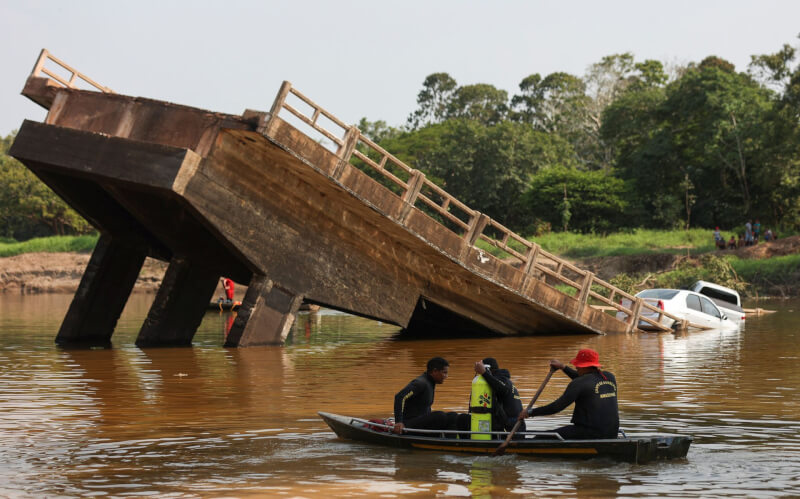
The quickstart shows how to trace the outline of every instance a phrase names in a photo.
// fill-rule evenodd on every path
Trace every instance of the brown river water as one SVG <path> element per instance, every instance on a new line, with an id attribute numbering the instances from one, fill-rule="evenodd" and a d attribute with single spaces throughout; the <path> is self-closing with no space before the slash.
<path id="1" fill-rule="evenodd" d="M 800 496 L 800 301 L 758 302 L 760 307 L 776 310 L 775 314 L 748 318 L 742 330 L 603 336 L 577 336 L 398 341 L 393 326 L 327 310 L 301 314 L 285 348 L 224 349 L 222 345 L 229 313 L 208 312 L 190 348 L 138 349 L 133 342 L 154 296 L 133 294 L 113 336 L 113 349 L 65 350 L 54 345 L 54 337 L 72 296 L 59 295 L 0 295 L 0 497 L 114 497 L 137 496 L 182 497 L 499 497 L 608 496 L 755 497 Z M 551 357 L 567 361 L 583 346 L 599 350 L 604 366 L 618 379 L 622 428 L 630 435 L 675 432 L 695 437 L 686 459 L 635 465 L 600 459 L 582 461 L 514 456 L 492 457 L 391 449 L 339 440 L 317 416 L 319 410 L 362 417 L 390 417 L 394 393 L 423 371 L 427 359 L 438 354 L 450 360 L 450 378 L 437 388 L 434 409 L 465 412 L 475 361 L 491 355 L 509 370 L 526 403 L 545 377 Z M 530 420 L 531 430 L 546 430 L 568 423 L 571 408 L 561 415 Z M 541 396 L 541 404 L 555 399 L 566 386 L 567 377 L 557 372 Z"/>

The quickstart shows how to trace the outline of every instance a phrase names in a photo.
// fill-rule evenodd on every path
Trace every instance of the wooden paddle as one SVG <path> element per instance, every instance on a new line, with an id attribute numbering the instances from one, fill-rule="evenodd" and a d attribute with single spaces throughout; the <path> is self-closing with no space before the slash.
<path id="1" fill-rule="evenodd" d="M 493 452 L 492 456 L 500 456 L 504 454 L 506 449 L 514 435 L 522 423 L 522 420 L 518 420 L 504 442 Z M 530 410 L 535 402 L 538 398 L 555 371 L 557 369 L 551 366 L 550 370 L 546 377 L 528 405 L 526 411 Z"/>

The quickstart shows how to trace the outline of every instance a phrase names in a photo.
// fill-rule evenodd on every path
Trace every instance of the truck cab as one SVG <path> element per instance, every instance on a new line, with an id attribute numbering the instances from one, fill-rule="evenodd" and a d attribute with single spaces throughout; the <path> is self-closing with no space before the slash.
<path id="1" fill-rule="evenodd" d="M 741 305 L 741 299 L 739 293 L 732 289 L 702 280 L 694 283 L 690 289 L 711 299 L 724 314 L 731 320 L 735 322 L 745 321 L 746 315 Z"/>

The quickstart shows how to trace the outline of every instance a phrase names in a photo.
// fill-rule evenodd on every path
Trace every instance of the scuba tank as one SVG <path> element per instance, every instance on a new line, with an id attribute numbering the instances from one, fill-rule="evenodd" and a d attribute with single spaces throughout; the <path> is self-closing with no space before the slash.
<path id="1" fill-rule="evenodd" d="M 471 421 L 470 431 L 475 432 L 488 432 L 484 434 L 480 433 L 471 433 L 470 438 L 477 440 L 491 440 L 493 436 L 489 433 L 492 429 L 492 422 L 491 418 L 493 398 L 491 387 L 481 374 L 475 376 L 472 382 L 469 409 Z M 490 366 L 486 366 L 487 370 Z"/>

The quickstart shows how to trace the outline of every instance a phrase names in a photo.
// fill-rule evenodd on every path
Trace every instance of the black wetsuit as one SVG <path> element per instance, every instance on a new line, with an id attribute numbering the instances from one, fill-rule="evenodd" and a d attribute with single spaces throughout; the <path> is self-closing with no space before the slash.
<path id="1" fill-rule="evenodd" d="M 564 371 L 572 380 L 561 397 L 550 404 L 533 409 L 531 416 L 551 415 L 559 412 L 574 402 L 575 405 L 571 421 L 573 424 L 554 430 L 566 439 L 616 438 L 619 428 L 619 419 L 617 397 L 617 385 L 614 375 L 607 371 L 596 371 L 579 376 L 576 370 L 565 366 Z"/>
<path id="2" fill-rule="evenodd" d="M 435 393 L 435 381 L 429 374 L 425 373 L 410 382 L 407 386 L 395 395 L 394 406 L 395 423 L 402 423 L 408 428 L 433 429 L 446 429 L 454 425 L 453 417 L 441 411 L 431 411 Z"/>
<path id="3" fill-rule="evenodd" d="M 517 422 L 517 418 L 523 408 L 518 390 L 511 381 L 509 371 L 504 369 L 499 369 L 492 371 L 487 369 L 483 376 L 486 381 L 492 389 L 494 399 L 492 415 L 492 431 L 510 431 Z M 523 420 L 517 431 L 524 432 L 526 428 Z"/>

